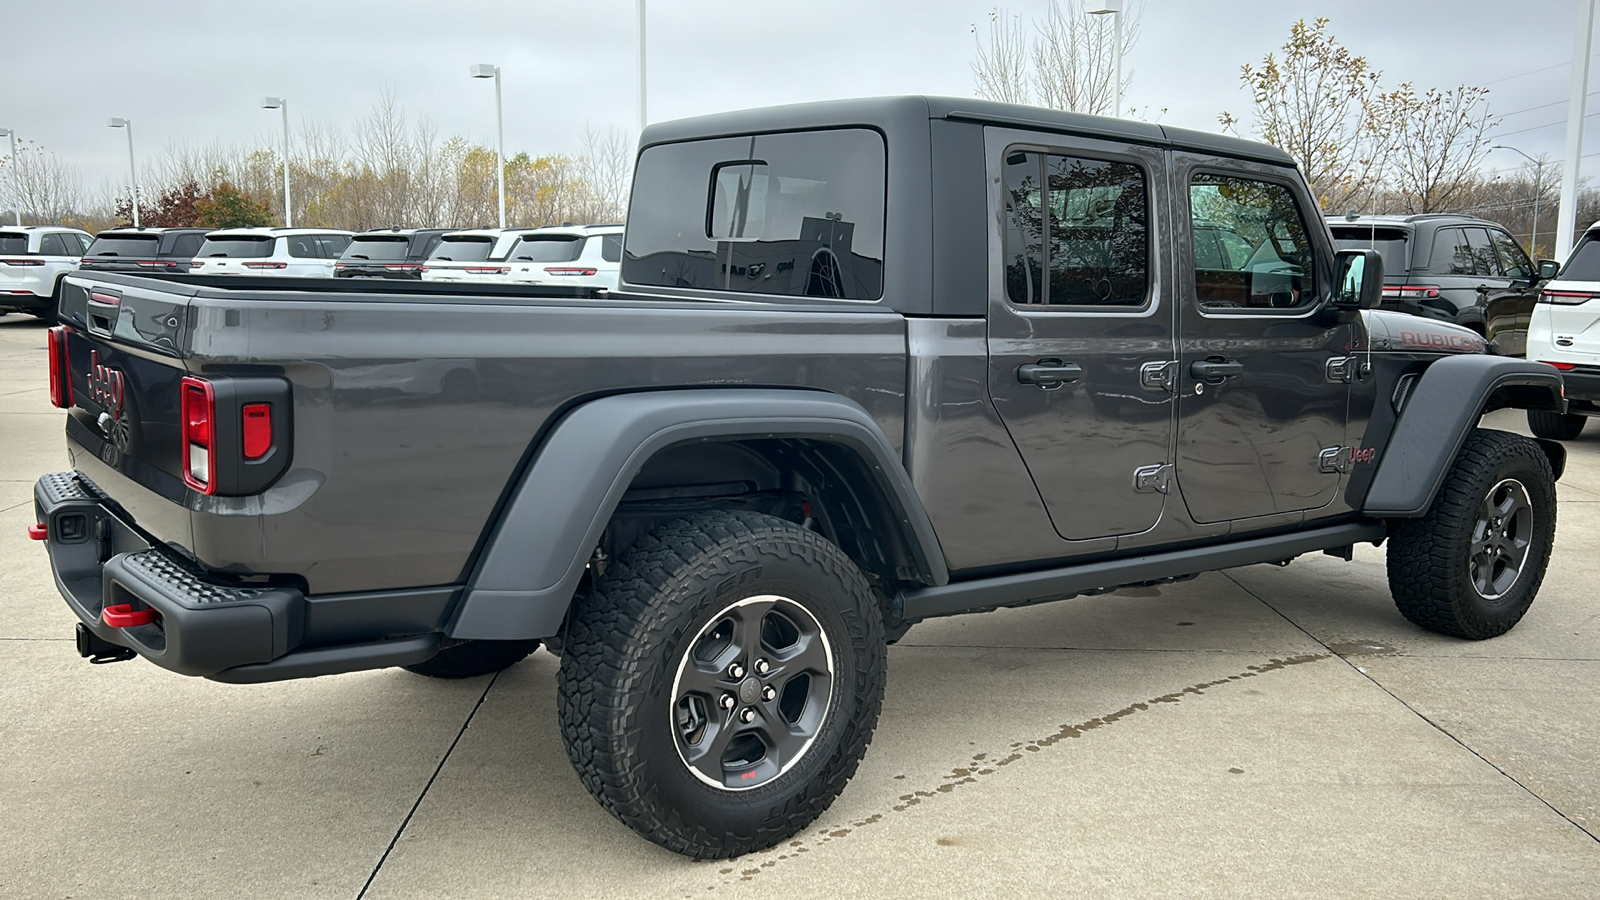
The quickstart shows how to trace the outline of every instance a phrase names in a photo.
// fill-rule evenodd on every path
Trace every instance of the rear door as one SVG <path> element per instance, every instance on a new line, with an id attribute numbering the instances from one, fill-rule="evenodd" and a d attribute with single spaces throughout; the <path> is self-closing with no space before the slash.
<path id="1" fill-rule="evenodd" d="M 1002 227 L 991 235 L 991 261 L 1000 277 L 991 279 L 988 336 L 990 397 L 1021 454 L 1059 535 L 1071 541 L 1136 533 L 1155 527 L 1163 515 L 1169 478 L 1173 410 L 1164 380 L 1170 373 L 1174 350 L 1172 311 L 1160 211 L 1168 207 L 1162 151 L 1107 142 L 1074 139 L 1071 149 L 1052 144 L 1048 136 L 992 128 L 985 130 L 993 212 Z"/>
<path id="2" fill-rule="evenodd" d="M 1177 256 L 1180 289 L 1176 484 L 1193 520 L 1208 524 L 1297 512 L 1324 506 L 1335 497 L 1349 449 L 1343 447 L 1349 388 L 1339 362 L 1355 351 L 1355 326 L 1324 315 L 1332 254 L 1298 173 L 1281 167 L 1186 153 L 1173 153 L 1173 175 L 1180 228 Z M 1200 231 L 1220 228 L 1241 237 L 1251 249 L 1243 261 L 1193 248 Z"/>

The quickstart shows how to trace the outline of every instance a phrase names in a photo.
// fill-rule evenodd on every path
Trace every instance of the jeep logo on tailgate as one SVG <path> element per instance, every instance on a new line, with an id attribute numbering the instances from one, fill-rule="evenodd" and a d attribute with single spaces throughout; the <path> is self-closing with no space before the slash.
<path id="1" fill-rule="evenodd" d="M 94 349 L 91 353 L 90 364 L 87 377 L 89 396 L 114 418 L 120 418 L 122 414 L 125 394 L 123 373 L 118 370 L 101 364 L 98 357 L 98 351 Z"/>

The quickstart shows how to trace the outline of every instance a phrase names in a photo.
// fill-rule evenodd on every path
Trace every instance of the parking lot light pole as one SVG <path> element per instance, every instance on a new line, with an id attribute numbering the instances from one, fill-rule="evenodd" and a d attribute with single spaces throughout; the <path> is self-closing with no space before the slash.
<path id="1" fill-rule="evenodd" d="M 132 219 L 132 223 L 135 228 L 140 227 L 136 168 L 132 132 L 131 119 L 121 118 L 110 118 L 106 121 L 109 128 L 126 128 L 130 169 L 130 188 Z"/>
<path id="2" fill-rule="evenodd" d="M 1109 15 L 1113 17 L 1114 32 L 1113 36 L 1114 76 L 1113 94 L 1114 100 L 1112 115 L 1119 117 L 1122 104 L 1122 58 L 1123 0 L 1089 0 L 1085 7 L 1085 12 L 1091 15 Z"/>
<path id="3" fill-rule="evenodd" d="M 1595 15 L 1595 0 L 1577 0 L 1577 18 L 1574 31 L 1574 44 L 1563 167 L 1554 258 L 1564 261 L 1572 246 L 1575 228 L 1579 171 L 1581 160 L 1592 47 L 1592 38 Z"/>
<path id="4" fill-rule="evenodd" d="M 470 77 L 475 78 L 493 78 L 495 87 L 497 134 L 496 148 L 499 213 L 499 228 L 506 228 L 505 205 L 505 187 L 504 176 L 505 172 L 503 140 L 503 113 L 500 69 L 497 65 L 485 64 L 473 64 L 470 69 Z"/>
<path id="5" fill-rule="evenodd" d="M 1543 160 L 1536 159 L 1520 149 L 1506 145 L 1491 145 L 1491 150 L 1498 149 L 1508 150 L 1518 153 L 1536 166 L 1532 220 L 1532 232 L 1530 236 L 1530 255 L 1537 256 L 1536 248 L 1541 195 L 1542 195 L 1542 174 Z"/>
<path id="6" fill-rule="evenodd" d="M 647 123 L 646 38 L 646 0 L 636 0 L 637 24 L 638 113 L 640 131 L 642 132 Z"/>
<path id="7" fill-rule="evenodd" d="M 18 169 L 18 160 L 16 148 L 16 137 L 14 129 L 0 129 L 0 135 L 9 137 L 10 145 L 9 167 L 11 168 L 15 225 L 20 228 L 22 224 L 20 212 L 21 200 L 20 176 Z"/>
<path id="8" fill-rule="evenodd" d="M 281 109 L 282 113 L 283 135 L 283 180 L 285 227 L 292 226 L 290 183 L 290 138 L 289 121 L 287 115 L 287 99 L 272 97 L 264 97 L 261 102 L 262 109 Z"/>

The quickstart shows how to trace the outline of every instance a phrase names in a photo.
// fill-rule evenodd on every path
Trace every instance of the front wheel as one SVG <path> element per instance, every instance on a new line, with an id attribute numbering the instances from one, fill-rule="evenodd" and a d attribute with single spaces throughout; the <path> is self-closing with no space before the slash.
<path id="1" fill-rule="evenodd" d="M 1546 410 L 1527 410 L 1527 419 L 1530 430 L 1538 437 L 1557 440 L 1572 440 L 1578 438 L 1586 423 L 1586 417 L 1582 415 L 1556 413 Z"/>
<path id="2" fill-rule="evenodd" d="M 1527 612 L 1543 579 L 1553 545 L 1556 513 L 1555 480 L 1547 456 L 1531 439 L 1503 432 L 1479 429 L 1470 434 L 1427 513 L 1422 518 L 1397 520 L 1392 525 L 1387 557 L 1388 580 L 1397 609 L 1413 623 L 1442 634 L 1469 639 L 1486 639 L 1508 632 Z"/>
<path id="3" fill-rule="evenodd" d="M 560 676 L 559 711 L 564 742 L 581 780 L 603 807 L 641 835 L 673 851 L 697 858 L 732 857 L 778 844 L 807 826 L 831 804 L 854 773 L 868 745 L 881 707 L 885 674 L 885 637 L 877 600 L 860 571 L 840 549 L 816 533 L 775 517 L 740 511 L 711 511 L 658 527 L 615 561 L 588 596 L 574 604 Z"/>

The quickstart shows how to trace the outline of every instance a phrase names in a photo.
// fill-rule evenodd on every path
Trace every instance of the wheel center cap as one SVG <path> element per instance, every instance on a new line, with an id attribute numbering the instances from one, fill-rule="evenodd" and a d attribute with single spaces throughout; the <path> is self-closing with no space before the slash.
<path id="1" fill-rule="evenodd" d="M 740 684 L 738 691 L 741 702 L 745 704 L 753 704 L 759 699 L 761 685 L 759 680 L 754 677 L 748 677 Z"/>

